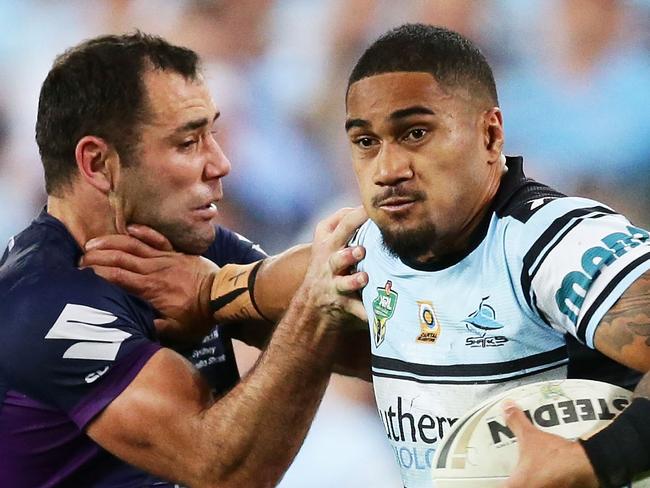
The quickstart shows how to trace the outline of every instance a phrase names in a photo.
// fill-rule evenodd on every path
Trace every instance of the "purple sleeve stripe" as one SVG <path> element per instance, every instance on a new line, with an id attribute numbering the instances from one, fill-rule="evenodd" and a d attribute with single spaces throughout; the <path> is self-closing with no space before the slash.
<path id="1" fill-rule="evenodd" d="M 69 416 L 78 427 L 82 429 L 109 404 L 122 393 L 126 387 L 130 384 L 147 362 L 162 346 L 152 342 L 147 342 L 138 347 L 117 363 L 104 375 L 95 389 L 86 396 L 69 412 Z"/>

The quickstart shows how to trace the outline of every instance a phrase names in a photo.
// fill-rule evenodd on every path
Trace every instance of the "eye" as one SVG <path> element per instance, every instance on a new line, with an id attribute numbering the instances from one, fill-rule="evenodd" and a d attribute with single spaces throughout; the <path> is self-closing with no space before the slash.
<path id="1" fill-rule="evenodd" d="M 357 146 L 363 149 L 371 148 L 373 146 L 377 143 L 375 139 L 365 136 L 353 140 L 353 143 Z"/>
<path id="2" fill-rule="evenodd" d="M 426 129 L 420 128 L 415 128 L 410 130 L 405 134 L 404 140 L 412 142 L 415 142 L 420 140 L 426 135 L 428 131 Z"/>
<path id="3" fill-rule="evenodd" d="M 184 149 L 188 149 L 192 147 L 193 145 L 197 144 L 198 140 L 194 139 L 190 139 L 190 140 L 185 141 L 180 144 L 179 145 L 180 148 Z"/>

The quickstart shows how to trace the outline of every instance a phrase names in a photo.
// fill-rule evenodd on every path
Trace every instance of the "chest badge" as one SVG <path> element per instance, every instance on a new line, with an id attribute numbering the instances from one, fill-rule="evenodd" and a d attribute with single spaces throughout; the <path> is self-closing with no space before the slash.
<path id="1" fill-rule="evenodd" d="M 382 344 L 385 338 L 387 321 L 393 316 L 395 310 L 398 294 L 396 291 L 392 290 L 392 282 L 388 280 L 383 288 L 379 287 L 377 289 L 378 296 L 372 301 L 372 306 L 374 314 L 373 323 L 373 334 L 375 345 L 377 348 Z"/>
<path id="2" fill-rule="evenodd" d="M 494 335 L 495 332 L 504 327 L 504 325 L 497 321 L 495 309 L 485 302 L 490 297 L 488 296 L 481 299 L 478 307 L 475 311 L 462 321 L 472 336 L 465 339 L 465 346 L 474 348 L 501 347 L 510 340 L 502 335 Z"/>
<path id="3" fill-rule="evenodd" d="M 420 333 L 416 340 L 421 343 L 432 344 L 436 342 L 440 334 L 441 330 L 440 324 L 436 317 L 432 302 L 428 301 L 418 301 L 418 311 L 420 326 Z"/>

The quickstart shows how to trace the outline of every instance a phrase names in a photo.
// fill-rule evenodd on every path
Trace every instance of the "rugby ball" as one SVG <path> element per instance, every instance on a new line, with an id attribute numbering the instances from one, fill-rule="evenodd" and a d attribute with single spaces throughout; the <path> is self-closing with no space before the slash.
<path id="1" fill-rule="evenodd" d="M 606 383 L 588 380 L 567 379 L 534 383 L 515 388 L 487 400 L 459 419 L 438 448 L 434 457 L 432 474 L 435 488 L 488 488 L 500 486 L 516 466 L 518 459 L 517 439 L 507 426 L 503 416 L 502 404 L 505 399 L 513 400 L 526 414 L 533 424 L 544 431 L 570 439 L 585 438 L 604 427 L 631 402 L 632 392 Z M 631 486 L 635 488 L 650 488 L 650 476 L 634 481 Z"/>

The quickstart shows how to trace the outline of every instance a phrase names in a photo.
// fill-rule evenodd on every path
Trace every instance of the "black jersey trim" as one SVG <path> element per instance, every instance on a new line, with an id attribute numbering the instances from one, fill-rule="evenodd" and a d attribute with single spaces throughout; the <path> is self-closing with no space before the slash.
<path id="1" fill-rule="evenodd" d="M 558 368 L 566 366 L 569 362 L 568 358 L 560 362 L 558 361 L 545 367 L 541 367 L 532 371 L 527 371 L 520 374 L 504 377 L 500 377 L 485 379 L 467 379 L 463 380 L 431 379 L 427 379 L 409 376 L 372 371 L 373 377 L 379 377 L 393 379 L 416 382 L 422 384 L 452 384 L 454 385 L 469 384 L 473 385 L 503 383 L 505 381 L 509 381 L 519 379 L 552 370 Z"/>
<path id="2" fill-rule="evenodd" d="M 523 259 L 523 264 L 520 278 L 522 290 L 525 298 L 531 309 L 535 309 L 532 304 L 530 291 L 532 280 L 550 253 L 574 227 L 587 218 L 598 218 L 606 215 L 615 214 L 617 212 L 602 206 L 594 206 L 594 207 L 575 209 L 555 219 L 553 223 L 548 227 L 534 243 L 525 255 Z M 539 256 L 542 256 L 534 270 L 531 273 L 531 268 Z M 559 238 L 555 239 L 557 235 L 562 229 L 566 229 Z M 570 223 L 572 219 L 577 219 L 576 222 Z M 595 214 L 588 217 L 589 214 Z"/>
<path id="3" fill-rule="evenodd" d="M 529 356 L 508 361 L 492 363 L 449 365 L 432 365 L 408 362 L 402 360 L 372 355 L 372 367 L 378 369 L 415 374 L 420 376 L 439 377 L 484 377 L 514 373 L 523 370 L 546 365 L 564 359 L 568 359 L 566 347 L 562 347 Z"/>
<path id="4" fill-rule="evenodd" d="M 504 175 L 493 205 L 496 214 L 500 217 L 510 216 L 524 223 L 548 202 L 542 204 L 532 209 L 529 204 L 533 201 L 542 198 L 548 199 L 550 201 L 567 196 L 550 187 L 527 177 L 523 171 L 523 159 L 520 155 L 516 157 L 506 157 L 508 172 Z"/>
<path id="5" fill-rule="evenodd" d="M 601 305 L 611 294 L 618 285 L 631 271 L 639 266 L 644 262 L 650 259 L 650 253 L 641 256 L 630 263 L 621 270 L 607 285 L 585 313 L 582 319 L 578 324 L 576 335 L 582 342 L 586 344 L 586 330 L 590 321 L 597 310 Z"/>

